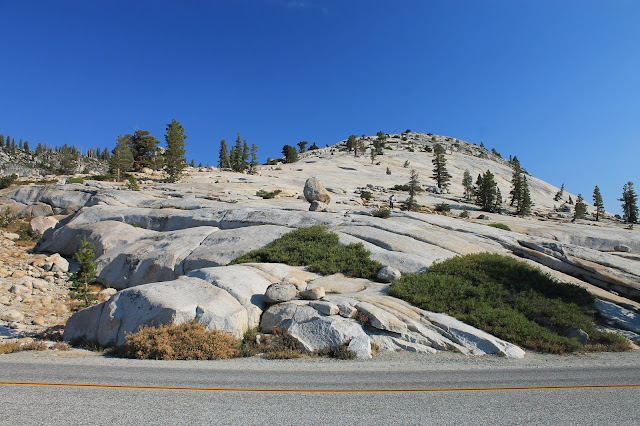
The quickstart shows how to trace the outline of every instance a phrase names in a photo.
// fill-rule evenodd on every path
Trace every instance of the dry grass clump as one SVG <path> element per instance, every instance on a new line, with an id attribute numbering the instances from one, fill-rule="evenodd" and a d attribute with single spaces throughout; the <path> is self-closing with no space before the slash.
<path id="1" fill-rule="evenodd" d="M 24 351 L 43 351 L 49 349 L 46 343 L 42 341 L 31 341 L 26 343 L 12 342 L 8 342 L 0 344 L 0 355 L 14 353 Z"/>
<path id="2" fill-rule="evenodd" d="M 173 324 L 157 327 L 143 327 L 136 332 L 127 336 L 125 344 L 116 352 L 120 356 L 130 358 L 164 360 L 213 360 L 226 359 L 238 356 L 240 343 L 238 339 L 216 330 L 207 330 L 203 324 L 193 321 L 180 324 Z"/>
<path id="3" fill-rule="evenodd" d="M 304 357 L 305 354 L 300 347 L 298 341 L 291 335 L 287 329 L 281 328 L 273 328 L 270 336 L 265 336 L 265 342 L 263 343 L 264 357 L 268 359 L 291 359 Z"/>
<path id="4" fill-rule="evenodd" d="M 66 351 L 71 350 L 71 346 L 68 344 L 62 341 L 57 341 L 52 347 L 53 350 Z"/>
<path id="5" fill-rule="evenodd" d="M 351 360 L 356 358 L 356 353 L 348 348 L 351 339 L 350 339 L 337 346 L 330 346 L 316 351 L 317 356 L 329 357 L 338 359 L 343 360 Z"/>

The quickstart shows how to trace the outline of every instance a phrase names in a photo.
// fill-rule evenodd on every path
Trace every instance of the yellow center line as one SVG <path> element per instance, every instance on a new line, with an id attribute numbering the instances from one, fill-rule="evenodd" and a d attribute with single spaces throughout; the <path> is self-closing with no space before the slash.
<path id="1" fill-rule="evenodd" d="M 627 389 L 640 388 L 640 384 L 587 385 L 549 386 L 488 387 L 468 388 L 406 388 L 384 389 L 321 389 L 265 388 L 232 388 L 198 387 L 166 386 L 109 384 L 65 383 L 35 382 L 0 381 L 0 386 L 54 387 L 65 388 L 115 389 L 130 390 L 150 390 L 173 391 L 208 392 L 279 393 L 312 393 L 316 394 L 333 393 L 341 394 L 354 393 L 373 394 L 396 393 L 433 393 L 456 392 L 487 392 L 510 391 L 571 390 L 602 389 Z"/>

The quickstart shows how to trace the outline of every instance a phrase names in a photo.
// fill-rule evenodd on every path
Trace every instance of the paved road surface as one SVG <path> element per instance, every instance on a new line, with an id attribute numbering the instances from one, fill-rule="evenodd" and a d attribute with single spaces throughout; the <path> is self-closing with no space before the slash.
<path id="1" fill-rule="evenodd" d="M 58 357 L 19 354 L 0 357 L 0 424 L 376 424 L 640 424 L 640 354 L 607 354 L 588 357 L 536 357 L 526 360 L 506 360 L 497 358 L 433 357 L 381 360 L 371 362 L 238 360 L 219 362 L 156 362 L 112 359 L 94 356 Z M 65 384 L 51 387 L 43 383 Z M 78 387 L 90 384 L 94 387 Z"/>

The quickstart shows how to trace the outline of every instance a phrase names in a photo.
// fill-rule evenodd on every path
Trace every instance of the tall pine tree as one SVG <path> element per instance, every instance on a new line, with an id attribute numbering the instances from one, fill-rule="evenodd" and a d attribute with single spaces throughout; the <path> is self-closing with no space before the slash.
<path id="1" fill-rule="evenodd" d="M 587 213 L 587 206 L 583 199 L 581 194 L 578 194 L 574 208 L 574 216 L 573 221 L 576 221 L 578 219 L 584 219 L 584 218 Z"/>
<path id="2" fill-rule="evenodd" d="M 520 216 L 526 216 L 531 214 L 531 208 L 533 204 L 531 197 L 529 188 L 526 176 L 522 173 L 521 178 L 521 192 L 520 197 L 517 201 L 517 208 L 516 213 Z"/>
<path id="3" fill-rule="evenodd" d="M 599 187 L 596 185 L 593 192 L 593 197 L 594 205 L 596 208 L 596 215 L 595 220 L 598 221 L 600 217 L 603 217 L 605 211 L 604 208 L 602 196 L 600 192 Z"/>
<path id="4" fill-rule="evenodd" d="M 118 182 L 120 181 L 121 172 L 129 170 L 134 164 L 134 158 L 129 146 L 129 138 L 126 136 L 118 136 L 116 146 L 112 152 L 112 155 L 110 159 L 110 166 L 111 172 L 115 174 Z"/>
<path id="5" fill-rule="evenodd" d="M 257 147 L 254 143 L 251 146 L 251 158 L 249 172 L 251 174 L 256 174 L 258 170 L 258 165 L 259 165 L 257 157 Z"/>
<path id="6" fill-rule="evenodd" d="M 231 164 L 230 160 L 229 151 L 225 139 L 221 139 L 220 146 L 218 167 L 221 168 L 231 168 Z"/>
<path id="7" fill-rule="evenodd" d="M 449 186 L 449 182 L 451 177 L 446 168 L 445 149 L 439 144 L 434 145 L 434 157 L 432 160 L 434 167 L 432 176 L 440 190 L 445 189 Z"/>
<path id="8" fill-rule="evenodd" d="M 184 133 L 184 129 L 182 125 L 173 118 L 172 122 L 167 125 L 165 137 L 167 148 L 164 154 L 164 163 L 169 176 L 169 180 L 174 181 L 178 180 L 186 165 L 185 152 L 185 140 L 187 137 Z"/>
<path id="9" fill-rule="evenodd" d="M 463 177 L 462 183 L 464 190 L 464 195 L 467 200 L 470 200 L 473 194 L 473 182 L 472 177 L 469 171 L 470 170 L 465 170 Z"/>
<path id="10" fill-rule="evenodd" d="M 511 182 L 512 184 L 512 188 L 510 192 L 511 197 L 510 206 L 516 205 L 516 208 L 518 208 L 518 204 L 522 197 L 522 190 L 523 192 L 522 183 L 523 181 L 521 177 L 522 176 L 522 172 L 519 160 L 518 160 L 516 155 L 512 159 L 511 164 L 513 169 Z"/>
<path id="11" fill-rule="evenodd" d="M 625 219 L 627 223 L 633 224 L 638 222 L 638 216 L 637 195 L 633 187 L 633 183 L 630 181 L 624 185 L 622 198 L 618 200 L 623 202 L 622 207 Z"/>

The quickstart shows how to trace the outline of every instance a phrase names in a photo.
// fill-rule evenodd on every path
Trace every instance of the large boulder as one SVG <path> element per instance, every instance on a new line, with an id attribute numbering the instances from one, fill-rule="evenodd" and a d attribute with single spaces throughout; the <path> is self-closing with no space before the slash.
<path id="1" fill-rule="evenodd" d="M 303 192 L 305 199 L 309 202 L 318 201 L 325 204 L 329 204 L 331 200 L 329 193 L 324 186 L 320 180 L 315 177 L 312 177 L 306 180 Z"/>
<path id="2" fill-rule="evenodd" d="M 49 229 L 54 228 L 58 222 L 56 218 L 49 216 L 39 216 L 35 217 L 30 221 L 28 229 L 29 234 L 34 235 L 43 235 L 45 231 Z"/>
<path id="3" fill-rule="evenodd" d="M 267 302 L 271 304 L 284 302 L 289 301 L 297 297 L 298 293 L 298 289 L 294 284 L 283 282 L 279 282 L 270 285 L 266 290 L 264 295 Z"/>
<path id="4" fill-rule="evenodd" d="M 240 338 L 248 328 L 246 311 L 235 298 L 225 291 L 197 278 L 189 277 L 182 277 L 174 281 L 148 284 L 124 290 L 118 293 L 105 302 L 80 311 L 72 316 L 67 322 L 64 333 L 64 341 L 73 342 L 82 340 L 103 346 L 124 345 L 127 334 L 136 332 L 141 326 L 159 326 L 167 324 L 177 324 L 193 320 L 203 324 L 210 330 L 220 330 Z"/>

